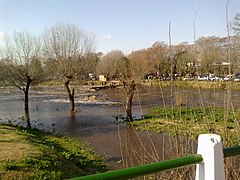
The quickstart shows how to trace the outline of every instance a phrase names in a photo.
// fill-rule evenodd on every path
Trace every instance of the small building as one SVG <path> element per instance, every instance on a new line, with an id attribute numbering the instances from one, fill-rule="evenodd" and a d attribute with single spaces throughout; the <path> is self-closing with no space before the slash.
<path id="1" fill-rule="evenodd" d="M 99 81 L 102 82 L 106 82 L 107 80 L 108 79 L 104 76 L 106 75 L 99 75 Z"/>

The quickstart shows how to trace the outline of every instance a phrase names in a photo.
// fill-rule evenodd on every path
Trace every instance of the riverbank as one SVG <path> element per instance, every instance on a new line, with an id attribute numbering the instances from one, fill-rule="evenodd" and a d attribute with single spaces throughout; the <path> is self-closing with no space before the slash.
<path id="1" fill-rule="evenodd" d="M 235 82 L 231 81 L 227 82 L 223 82 L 217 81 L 218 82 L 204 81 L 190 81 L 174 80 L 173 82 L 169 81 L 161 81 L 157 79 L 153 80 L 146 80 L 141 82 L 141 85 L 146 86 L 155 86 L 168 87 L 172 85 L 176 87 L 189 88 L 193 88 L 212 89 L 226 89 L 227 87 L 231 87 L 229 88 L 235 90 L 240 90 L 240 82 Z M 101 83 L 98 81 L 75 81 L 71 83 L 73 84 L 71 85 L 87 85 L 92 86 L 92 84 L 100 85 Z M 58 81 L 47 81 L 37 85 L 40 86 L 62 86 L 62 82 Z"/>
<path id="2" fill-rule="evenodd" d="M 183 81 L 177 80 L 172 82 L 170 81 L 148 80 L 150 81 L 143 82 L 142 85 L 159 86 L 163 87 L 167 87 L 172 85 L 173 87 L 188 88 L 192 88 L 209 89 L 227 89 L 227 87 L 230 87 L 230 89 L 235 90 L 240 90 L 240 82 L 231 82 L 233 81 L 225 82 L 220 82 L 202 81 Z"/>
<path id="3" fill-rule="evenodd" d="M 165 132 L 174 136 L 182 136 L 190 138 L 196 140 L 199 134 L 211 133 L 218 134 L 225 140 L 224 143 L 232 146 L 239 145 L 239 129 L 240 109 L 231 109 L 227 112 L 224 108 L 209 107 L 203 108 L 189 108 L 183 107 L 171 109 L 172 108 L 161 108 L 155 107 L 150 109 L 150 114 L 146 116 L 144 120 L 134 121 L 132 125 L 138 130 L 152 130 L 158 133 L 163 133 Z"/>
<path id="4" fill-rule="evenodd" d="M 171 139 L 164 139 L 167 143 L 164 148 L 167 149 L 164 155 L 165 156 L 170 154 L 171 159 L 190 155 L 191 154 L 196 153 L 196 149 L 197 137 L 201 134 L 217 134 L 221 136 L 222 142 L 224 148 L 238 146 L 240 145 L 239 141 L 240 137 L 239 130 L 240 109 L 227 109 L 214 107 L 194 108 L 181 107 L 177 108 L 162 108 L 156 107 L 151 109 L 151 113 L 142 120 L 132 122 L 131 125 L 137 130 L 148 130 L 156 132 L 160 134 L 165 134 L 170 135 Z M 239 162 L 240 158 L 237 156 L 233 157 L 224 159 L 226 176 L 229 179 L 239 179 L 240 169 Z M 182 179 L 178 177 L 184 177 L 183 179 L 194 179 L 194 169 L 182 168 L 184 169 L 178 169 L 167 174 L 168 179 Z M 169 144 L 169 148 L 165 147 Z"/>
<path id="5" fill-rule="evenodd" d="M 28 129 L 6 125 L 0 125 L 0 174 L 0 179 L 63 179 L 81 176 L 106 171 L 106 164 L 99 155 L 82 143 L 67 137 L 56 136 L 34 129 Z"/>

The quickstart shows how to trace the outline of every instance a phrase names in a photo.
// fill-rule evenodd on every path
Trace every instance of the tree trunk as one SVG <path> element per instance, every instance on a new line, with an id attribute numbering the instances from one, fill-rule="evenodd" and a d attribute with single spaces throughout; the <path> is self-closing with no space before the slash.
<path id="1" fill-rule="evenodd" d="M 75 108 L 74 93 L 75 93 L 74 89 L 72 89 L 72 93 L 69 87 L 69 85 L 70 81 L 68 79 L 65 83 L 64 81 L 64 85 L 67 91 L 70 103 L 70 111 L 73 112 L 76 110 Z"/>
<path id="2" fill-rule="evenodd" d="M 27 84 L 25 88 L 23 90 L 25 95 L 24 102 L 25 118 L 27 122 L 27 128 L 31 128 L 30 120 L 29 109 L 29 101 L 28 97 L 30 85 L 32 81 L 30 77 L 26 77 L 28 78 L 27 80 Z"/>
<path id="3" fill-rule="evenodd" d="M 132 122 L 133 121 L 132 112 L 132 102 L 134 94 L 136 88 L 136 84 L 134 80 L 133 79 L 129 85 L 127 82 L 123 82 L 123 86 L 125 91 L 127 95 L 126 104 L 126 119 L 128 122 Z"/>
<path id="4" fill-rule="evenodd" d="M 132 122 L 133 121 L 132 112 L 132 105 L 133 93 L 129 93 L 127 96 L 126 105 L 126 118 L 128 122 Z"/>

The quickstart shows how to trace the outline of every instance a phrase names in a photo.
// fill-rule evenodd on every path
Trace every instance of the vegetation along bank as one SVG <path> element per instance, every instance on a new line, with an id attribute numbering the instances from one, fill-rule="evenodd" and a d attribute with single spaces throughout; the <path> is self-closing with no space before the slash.
<path id="1" fill-rule="evenodd" d="M 144 120 L 134 121 L 132 125 L 137 129 L 146 130 L 152 130 L 157 132 L 162 133 L 166 132 L 174 136 L 178 136 L 179 135 L 191 138 L 192 139 L 196 139 L 199 134 L 210 133 L 220 134 L 223 139 L 226 146 L 230 146 L 239 145 L 239 129 L 240 109 L 232 109 L 228 111 L 223 108 L 212 107 L 200 108 L 189 108 L 185 107 L 173 108 L 164 108 L 154 107 L 150 109 L 150 114 L 146 116 Z"/>
<path id="2" fill-rule="evenodd" d="M 10 179 L 14 178 L 19 180 L 24 179 L 64 179 L 102 172 L 106 170 L 106 164 L 99 155 L 82 143 L 67 137 L 56 136 L 42 132 L 36 129 L 28 129 L 16 127 L 8 125 L 0 125 L 0 179 Z"/>

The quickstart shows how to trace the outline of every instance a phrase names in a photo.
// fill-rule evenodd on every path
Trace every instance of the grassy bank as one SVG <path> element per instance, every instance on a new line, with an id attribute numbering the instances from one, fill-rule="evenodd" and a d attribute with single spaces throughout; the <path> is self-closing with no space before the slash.
<path id="1" fill-rule="evenodd" d="M 171 84 L 171 81 L 164 81 L 154 80 L 151 80 L 147 81 L 142 81 L 142 85 L 147 85 L 156 86 L 167 87 L 172 85 L 176 87 L 189 88 L 194 88 L 213 89 L 226 89 L 227 87 L 231 87 L 229 88 L 235 90 L 240 90 L 240 82 L 231 82 L 233 81 L 227 82 L 220 82 L 200 81 L 185 81 L 179 80 L 173 81 Z M 39 84 L 37 85 L 40 86 L 62 86 L 63 84 L 61 81 L 53 80 L 49 81 L 46 81 Z M 92 84 L 99 85 L 102 83 L 99 81 L 75 81 L 70 84 L 72 85 L 90 85 Z M 1 82 L 0 83 L 0 87 L 5 87 L 6 85 Z"/>
<path id="2" fill-rule="evenodd" d="M 200 81 L 173 81 L 171 85 L 171 81 L 163 81 L 155 80 L 151 80 L 148 82 L 144 82 L 143 85 L 149 85 L 156 86 L 167 87 L 172 85 L 177 87 L 188 88 L 194 88 L 211 89 L 226 89 L 227 87 L 231 87 L 229 88 L 235 90 L 240 90 L 240 82 L 218 82 Z"/>
<path id="3" fill-rule="evenodd" d="M 106 165 L 100 156 L 95 153 L 92 149 L 88 148 L 83 144 L 78 141 L 65 137 L 60 137 L 47 134 L 35 129 L 30 130 L 6 125 L 0 125 L 0 179 L 63 179 L 101 172 L 106 170 Z"/>
<path id="4" fill-rule="evenodd" d="M 164 150 L 157 155 L 160 157 L 171 159 L 190 155 L 191 154 L 196 153 L 196 148 L 197 138 L 199 134 L 220 134 L 223 142 L 223 147 L 239 146 L 240 133 L 239 131 L 240 109 L 232 109 L 228 111 L 223 108 L 212 107 L 198 108 L 189 108 L 185 107 L 173 108 L 162 108 L 156 107 L 151 109 L 149 115 L 145 116 L 145 119 L 132 122 L 130 125 L 139 130 L 151 130 L 163 135 L 161 139 L 163 143 L 162 147 L 157 147 L 155 148 Z M 194 179 L 195 167 L 192 166 L 187 168 L 177 169 L 173 171 L 160 173 L 156 179 L 164 179 L 165 176 L 171 179 Z M 224 159 L 225 165 L 225 170 L 227 179 L 239 179 L 240 170 L 239 161 L 239 156 Z M 151 155 L 155 155 L 155 151 L 150 151 Z M 151 136 L 148 137 L 151 141 Z"/>
<path id="5" fill-rule="evenodd" d="M 133 126 L 137 129 L 146 130 L 151 130 L 155 131 L 159 133 L 166 132 L 173 135 L 173 136 L 180 135 L 194 139 L 196 139 L 199 134 L 208 133 L 213 133 L 221 135 L 222 137 L 228 145 L 239 145 L 239 130 L 240 110 L 231 110 L 227 113 L 223 108 L 207 107 L 209 108 L 185 108 L 185 107 L 170 109 L 172 108 L 160 108 L 156 107 L 150 109 L 150 114 L 146 116 L 145 120 L 134 121 Z"/>
<path id="6" fill-rule="evenodd" d="M 171 81 L 164 81 L 154 80 L 151 80 L 147 81 L 143 81 L 142 84 L 143 85 L 159 86 L 166 87 L 173 85 L 173 86 L 187 88 L 194 88 L 213 89 L 225 89 L 229 86 L 232 89 L 236 90 L 240 90 L 240 82 L 231 82 L 233 81 L 227 82 L 219 82 L 201 81 L 187 81 L 177 80 L 172 82 L 172 84 L 171 85 Z M 75 81 L 71 83 L 74 85 L 80 85 L 84 84 L 87 85 L 94 84 L 98 85 L 102 84 L 98 81 Z M 53 80 L 54 81 L 47 81 L 40 84 L 38 85 L 41 86 L 61 86 L 62 84 L 62 82 Z"/>

